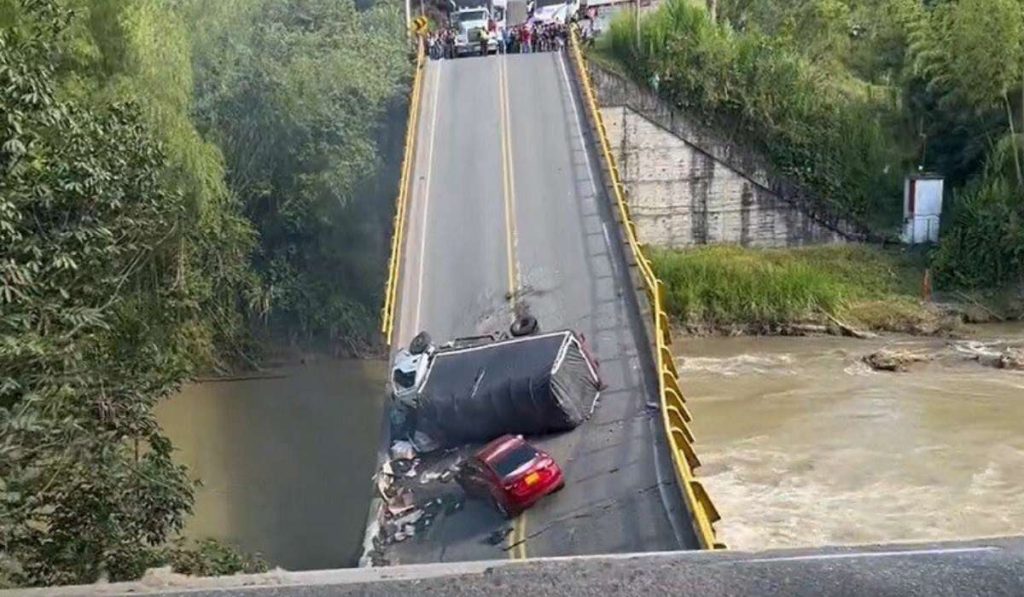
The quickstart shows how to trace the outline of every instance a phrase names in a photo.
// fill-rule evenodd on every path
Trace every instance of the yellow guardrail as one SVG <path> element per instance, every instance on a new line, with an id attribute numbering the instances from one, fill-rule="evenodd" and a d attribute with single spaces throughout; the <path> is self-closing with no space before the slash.
<path id="1" fill-rule="evenodd" d="M 664 308 L 665 286 L 657 277 L 637 238 L 636 230 L 625 196 L 625 190 L 608 138 L 591 79 L 581 50 L 577 33 L 573 30 L 570 41 L 570 48 L 577 76 L 608 172 L 610 186 L 630 250 L 637 264 L 653 313 L 654 347 L 663 424 L 671 450 L 674 471 L 684 499 L 692 512 L 694 530 L 703 549 L 723 549 L 726 545 L 717 542 L 713 525 L 720 517 L 702 483 L 696 479 L 694 469 L 701 465 L 693 447 L 694 437 L 689 427 L 692 418 L 686 406 L 684 397 L 678 383 L 678 375 L 670 348 L 671 344 L 669 320 Z"/>
<path id="2" fill-rule="evenodd" d="M 400 272 L 404 242 L 404 232 L 409 196 L 411 170 L 415 159 L 415 149 L 420 108 L 419 107 L 422 90 L 422 82 L 425 63 L 425 52 L 422 38 L 417 38 L 415 69 L 410 100 L 404 151 L 400 179 L 400 183 L 394 220 L 392 241 L 387 280 L 385 288 L 385 298 L 382 310 L 382 323 L 381 330 L 389 346 L 392 342 Z"/>

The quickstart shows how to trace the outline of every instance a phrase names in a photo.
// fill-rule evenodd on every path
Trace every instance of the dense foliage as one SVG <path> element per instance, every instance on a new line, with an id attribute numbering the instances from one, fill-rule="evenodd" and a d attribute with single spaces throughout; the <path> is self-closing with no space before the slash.
<path id="1" fill-rule="evenodd" d="M 958 0 L 927 2 L 908 0 L 717 0 L 714 20 L 704 6 L 683 0 L 670 0 L 641 23 L 639 38 L 628 16 L 614 23 L 605 43 L 635 77 L 656 86 L 666 98 L 740 134 L 759 145 L 782 172 L 816 190 L 833 208 L 888 233 L 896 229 L 901 209 L 901 179 L 917 169 L 943 173 L 949 190 L 942 244 L 934 258 L 941 283 L 975 286 L 1020 282 L 1024 275 L 1022 218 L 1024 214 L 1024 141 L 1024 0 Z"/>
<path id="2" fill-rule="evenodd" d="M 817 190 L 838 213 L 864 221 L 892 225 L 898 215 L 901 174 L 898 167 L 902 155 L 888 132 L 888 123 L 897 116 L 892 96 L 865 85 L 855 85 L 851 79 L 831 79 L 805 55 L 792 50 L 792 41 L 786 37 L 752 28 L 742 31 L 712 22 L 703 8 L 682 0 L 670 0 L 642 23 L 639 45 L 635 36 L 635 27 L 624 19 L 614 22 L 606 42 L 639 79 L 656 84 L 660 93 L 680 107 L 705 116 L 708 121 L 758 144 L 781 172 Z M 822 47 L 834 45 L 823 40 Z"/>
<path id="3" fill-rule="evenodd" d="M 409 69 L 398 6 L 389 3 L 358 11 L 350 0 L 227 0 L 215 2 L 193 0 L 184 11 L 200 29 L 196 48 L 197 112 L 199 128 L 222 149 L 227 165 L 229 186 L 243 202 L 245 212 L 262 239 L 253 263 L 262 280 L 258 308 L 276 331 L 285 330 L 306 340 L 316 336 L 357 349 L 374 339 L 386 243 L 382 230 L 392 214 L 393 178 L 377 193 L 370 175 L 378 169 L 381 158 L 380 145 L 391 146 L 384 134 L 400 140 L 404 118 L 394 105 Z M 395 126 L 381 128 L 381 121 L 388 118 Z"/>
<path id="4" fill-rule="evenodd" d="M 406 66 L 400 20 L 392 7 L 357 9 L 351 0 L 267 0 L 235 3 L 180 0 L 0 0 L 0 584 L 51 584 L 137 577 L 147 567 L 168 562 L 183 570 L 224 573 L 263 567 L 221 545 L 167 546 L 192 508 L 193 484 L 154 419 L 153 405 L 201 368 L 224 366 L 250 352 L 252 325 L 264 330 L 266 322 L 301 323 L 303 337 L 342 340 L 371 327 L 392 192 L 375 193 L 382 180 L 379 143 L 389 138 L 380 123 L 401 91 Z M 346 249 L 368 247 L 350 257 Z"/>

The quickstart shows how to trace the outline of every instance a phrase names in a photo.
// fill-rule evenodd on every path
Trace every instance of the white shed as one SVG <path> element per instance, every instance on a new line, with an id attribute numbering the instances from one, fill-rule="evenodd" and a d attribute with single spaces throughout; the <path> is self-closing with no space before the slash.
<path id="1" fill-rule="evenodd" d="M 902 235 L 903 243 L 910 244 L 933 243 L 938 242 L 943 199 L 943 184 L 944 180 L 941 176 L 930 174 L 909 175 L 905 181 L 904 200 L 904 221 Z"/>

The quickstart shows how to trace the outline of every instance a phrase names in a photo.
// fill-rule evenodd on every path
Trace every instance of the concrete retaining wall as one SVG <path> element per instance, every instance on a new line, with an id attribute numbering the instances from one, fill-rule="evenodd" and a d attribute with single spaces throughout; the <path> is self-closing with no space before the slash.
<path id="1" fill-rule="evenodd" d="M 653 93 L 624 78 L 591 65 L 590 69 L 602 107 L 602 114 L 611 144 L 616 148 L 616 156 L 640 239 L 645 243 L 658 246 L 681 247 L 720 243 L 757 247 L 778 247 L 863 241 L 866 236 L 861 229 L 830 214 L 821 207 L 822 202 L 801 188 L 771 174 L 767 161 L 755 153 L 743 148 L 674 110 Z"/>

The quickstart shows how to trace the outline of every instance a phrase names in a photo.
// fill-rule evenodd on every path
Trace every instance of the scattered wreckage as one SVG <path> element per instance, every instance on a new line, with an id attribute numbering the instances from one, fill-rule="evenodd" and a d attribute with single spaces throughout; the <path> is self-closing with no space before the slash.
<path id="1" fill-rule="evenodd" d="M 580 334 L 567 330 L 538 334 L 536 320 L 529 316 L 518 318 L 508 333 L 455 339 L 437 347 L 423 331 L 396 355 L 391 377 L 392 397 L 390 412 L 390 459 L 384 463 L 375 478 L 376 492 L 384 503 L 378 517 L 371 562 L 382 563 L 385 545 L 401 542 L 429 528 L 439 514 L 449 515 L 463 508 L 466 495 L 484 494 L 504 515 L 514 515 L 563 485 L 562 472 L 550 456 L 528 444 L 522 437 L 572 430 L 585 421 L 595 408 L 602 385 L 597 365 Z M 483 493 L 473 479 L 472 471 L 494 473 Z M 500 470 L 488 463 L 492 461 L 501 463 Z"/>

